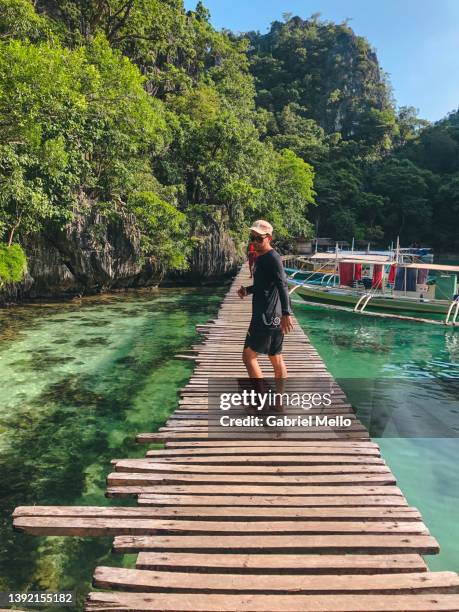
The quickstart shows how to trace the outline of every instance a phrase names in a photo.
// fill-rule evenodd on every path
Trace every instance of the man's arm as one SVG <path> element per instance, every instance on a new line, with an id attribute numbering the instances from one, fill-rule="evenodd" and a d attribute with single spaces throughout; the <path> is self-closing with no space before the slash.
<path id="1" fill-rule="evenodd" d="M 278 290 L 281 304 L 282 311 L 282 315 L 292 315 L 293 313 L 291 308 L 289 292 L 288 291 L 288 284 L 286 275 L 282 263 L 282 259 L 276 257 L 274 260 L 273 273 L 273 278 L 275 285 Z"/>
<path id="2" fill-rule="evenodd" d="M 252 286 L 246 287 L 242 286 L 238 289 L 237 293 L 241 299 L 242 299 L 248 295 L 253 294 L 253 284 Z"/>
<path id="3" fill-rule="evenodd" d="M 288 333 L 293 330 L 292 310 L 291 307 L 287 278 L 280 258 L 276 257 L 273 271 L 275 287 L 278 289 L 282 310 L 281 329 L 284 334 Z"/>

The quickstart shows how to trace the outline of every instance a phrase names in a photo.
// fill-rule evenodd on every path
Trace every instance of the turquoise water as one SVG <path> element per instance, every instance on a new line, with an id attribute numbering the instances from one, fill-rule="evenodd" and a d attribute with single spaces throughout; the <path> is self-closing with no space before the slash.
<path id="1" fill-rule="evenodd" d="M 418 419 L 428 419 L 433 414 L 447 421 L 450 428 L 459 428 L 459 396 L 451 393 L 451 381 L 459 379 L 459 331 L 440 326 L 369 317 L 342 311 L 330 311 L 320 307 L 312 307 L 296 303 L 294 313 L 334 376 L 344 383 L 349 379 L 366 379 L 395 378 L 402 379 L 405 391 L 416 400 Z M 440 544 L 441 554 L 426 558 L 431 569 L 459 571 L 459 523 L 458 518 L 459 496 L 459 438 L 419 438 L 384 437 L 375 438 L 409 503 L 420 510 L 427 525 Z M 358 390 L 351 385 L 347 395 L 359 412 L 361 397 Z M 382 405 L 392 399 L 390 384 L 387 384 L 387 395 L 378 398 Z"/>
<path id="2" fill-rule="evenodd" d="M 73 590 L 77 592 L 79 610 L 90 587 L 93 570 L 98 564 L 133 566 L 133 556 L 119 557 L 110 553 L 111 538 L 39 538 L 13 532 L 11 525 L 11 513 L 15 506 L 37 504 L 78 505 L 106 505 L 118 502 L 104 498 L 106 476 L 110 470 L 110 460 L 117 457 L 143 456 L 146 448 L 134 442 L 135 433 L 157 430 L 177 404 L 177 390 L 188 380 L 193 364 L 175 359 L 174 355 L 188 348 L 199 339 L 194 326 L 214 316 L 223 293 L 220 289 L 163 289 L 148 293 L 128 294 L 46 306 L 26 306 L 0 311 L 0 481 L 1 485 L 0 566 L 0 590 Z M 119 503 L 135 505 L 134 499 Z"/>

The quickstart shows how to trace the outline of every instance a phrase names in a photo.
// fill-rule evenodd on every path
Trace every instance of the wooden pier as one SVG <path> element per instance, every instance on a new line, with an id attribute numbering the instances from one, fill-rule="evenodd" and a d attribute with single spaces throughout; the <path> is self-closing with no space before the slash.
<path id="1" fill-rule="evenodd" d="M 199 328 L 205 339 L 193 348 L 196 370 L 183 390 L 176 410 L 157 433 L 138 433 L 138 443 L 163 443 L 163 448 L 148 450 L 144 459 L 113 459 L 113 471 L 107 478 L 107 497 L 137 497 L 137 507 L 16 507 L 13 527 L 31 535 L 114 536 L 114 553 L 137 553 L 136 568 L 96 567 L 92 585 L 100 590 L 89 594 L 85 609 L 89 612 L 101 611 L 234 612 L 414 612 L 459 611 L 459 579 L 455 572 L 429 572 L 421 555 L 438 553 L 439 548 L 415 508 L 409 506 L 380 453 L 303 331 L 296 325 L 283 344 L 289 377 L 322 379 L 336 390 L 332 413 L 347 415 L 353 424 L 338 435 L 322 427 L 299 431 L 285 439 L 229 439 L 208 419 L 208 378 L 245 376 L 241 350 L 250 317 L 251 299 L 240 300 L 234 291 L 241 284 L 249 284 L 247 266 L 242 268 L 222 304 L 217 319 Z M 265 373 L 271 374 L 268 358 L 260 357 Z"/>

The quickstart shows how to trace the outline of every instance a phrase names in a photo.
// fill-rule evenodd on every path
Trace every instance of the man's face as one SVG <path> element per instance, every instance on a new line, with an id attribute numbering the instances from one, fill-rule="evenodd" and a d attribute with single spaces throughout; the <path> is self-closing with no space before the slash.
<path id="1" fill-rule="evenodd" d="M 264 251 L 269 245 L 269 236 L 266 234 L 260 234 L 251 229 L 250 238 L 250 242 L 253 244 L 255 252 L 259 253 Z"/>

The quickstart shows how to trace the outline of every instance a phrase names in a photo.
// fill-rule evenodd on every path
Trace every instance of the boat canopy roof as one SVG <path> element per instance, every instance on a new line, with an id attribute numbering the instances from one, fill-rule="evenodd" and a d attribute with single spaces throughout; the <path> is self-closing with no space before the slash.
<path id="1" fill-rule="evenodd" d="M 410 269 L 423 269 L 435 271 L 441 271 L 459 273 L 459 265 L 436 264 L 424 262 L 415 263 L 403 262 L 396 262 L 394 256 L 394 252 L 377 252 L 363 253 L 348 251 L 342 251 L 337 253 L 316 253 L 310 256 L 298 256 L 297 259 L 304 261 L 327 261 L 334 262 L 338 261 L 344 263 L 364 263 L 376 265 L 381 264 L 391 264 Z"/>
<path id="2" fill-rule="evenodd" d="M 370 256 L 363 258 L 358 256 L 356 257 L 349 257 L 339 258 L 339 263 L 363 263 L 377 265 L 389 264 L 394 262 L 389 258 L 379 258 L 374 256 Z"/>
<path id="3" fill-rule="evenodd" d="M 459 266 L 447 265 L 439 264 L 417 263 L 410 263 L 400 264 L 399 262 L 398 266 L 407 268 L 412 269 L 422 269 L 443 271 L 447 271 L 459 273 Z"/>
<path id="4" fill-rule="evenodd" d="M 316 253 L 309 257 L 310 260 L 327 261 L 325 260 L 334 261 L 338 260 L 347 263 L 374 263 L 379 264 L 392 261 L 393 257 L 389 254 L 356 253 L 349 252 L 327 253 Z"/>

